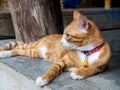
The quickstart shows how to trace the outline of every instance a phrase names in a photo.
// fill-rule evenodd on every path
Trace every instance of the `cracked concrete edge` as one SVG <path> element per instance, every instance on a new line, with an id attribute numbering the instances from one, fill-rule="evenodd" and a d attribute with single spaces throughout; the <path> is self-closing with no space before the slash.
<path id="1" fill-rule="evenodd" d="M 52 90 L 52 89 L 46 86 L 44 87 L 37 87 L 35 83 L 36 82 L 28 78 L 21 74 L 22 73 L 17 72 L 11 68 L 4 64 L 0 62 L 0 71 L 5 72 L 7 75 L 11 76 L 16 83 L 16 85 L 18 89 L 19 90 Z M 1 76 L 0 75 L 0 77 L 1 77 Z M 12 83 L 12 82 L 11 81 L 11 83 Z"/>

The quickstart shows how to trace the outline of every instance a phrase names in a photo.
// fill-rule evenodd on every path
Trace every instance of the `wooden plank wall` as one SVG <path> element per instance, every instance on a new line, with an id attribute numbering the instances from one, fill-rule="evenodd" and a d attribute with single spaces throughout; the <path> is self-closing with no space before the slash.
<path id="1" fill-rule="evenodd" d="M 78 9 L 79 11 L 90 19 L 94 21 L 98 26 L 101 30 L 105 30 L 116 29 L 120 28 L 120 8 L 116 8 L 108 9 L 109 10 L 102 8 L 85 8 L 83 9 Z M 0 38 L 10 37 L 14 37 L 15 36 L 14 31 L 13 25 L 10 13 L 9 11 L 0 11 Z M 73 17 L 73 9 L 63 9 L 62 11 L 63 17 L 64 27 L 65 27 L 72 21 Z"/>
<path id="2" fill-rule="evenodd" d="M 3 38 L 13 38 L 15 35 L 13 25 L 11 16 L 10 11 L 0 11 L 0 39 Z"/>
<path id="3" fill-rule="evenodd" d="M 97 24 L 100 29 L 104 30 L 108 29 L 107 30 L 120 28 L 120 8 L 113 8 L 109 9 L 99 8 L 85 8 L 83 9 L 76 9 L 78 10 L 83 14 L 88 17 L 88 18 L 92 20 Z M 72 21 L 73 17 L 72 13 L 73 15 L 73 9 L 63 9 L 62 12 L 63 16 L 64 26 L 66 26 Z"/>

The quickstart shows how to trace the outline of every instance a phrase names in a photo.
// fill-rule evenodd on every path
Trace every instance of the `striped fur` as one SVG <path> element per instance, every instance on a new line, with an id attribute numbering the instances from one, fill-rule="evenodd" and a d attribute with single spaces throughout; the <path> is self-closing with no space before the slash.
<path id="1" fill-rule="evenodd" d="M 16 42 L 18 41 L 14 42 L 11 42 L 7 44 L 2 47 L 0 47 L 0 51 L 10 50 L 21 44 L 21 42 Z"/>
<path id="2" fill-rule="evenodd" d="M 95 24 L 95 23 L 89 20 L 83 15 L 79 12 L 78 11 L 74 11 L 74 20 L 66 27 L 63 35 L 57 34 L 47 36 L 40 39 L 34 42 L 28 43 L 12 42 L 2 47 L 0 47 L 0 58 L 7 58 L 13 56 L 19 56 L 17 55 L 25 56 L 33 58 L 43 58 L 48 61 L 53 62 L 53 63 L 46 73 L 36 79 L 36 84 L 39 86 L 43 86 L 47 84 L 53 80 L 54 78 L 65 70 L 68 69 L 66 70 L 72 71 L 71 74 L 71 78 L 76 80 L 79 79 L 83 79 L 87 77 L 91 76 L 97 73 L 104 71 L 107 67 L 110 60 L 111 54 L 110 48 L 108 43 L 105 40 L 103 36 L 98 28 Z M 104 46 L 98 51 L 88 56 L 88 60 L 89 66 L 87 67 L 83 67 L 83 63 L 85 59 L 86 55 L 82 51 L 90 50 L 93 49 L 99 45 L 101 45 L 104 41 Z"/>

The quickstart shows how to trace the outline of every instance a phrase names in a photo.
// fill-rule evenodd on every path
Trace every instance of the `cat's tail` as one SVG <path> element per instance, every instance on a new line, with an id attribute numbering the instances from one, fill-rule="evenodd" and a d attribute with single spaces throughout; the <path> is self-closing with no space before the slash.
<path id="1" fill-rule="evenodd" d="M 11 42 L 7 44 L 6 44 L 2 47 L 0 47 L 0 52 L 3 51 L 10 50 L 21 44 L 22 44 L 22 42 L 14 41 L 16 42 Z"/>
<path id="2" fill-rule="evenodd" d="M 36 45 L 40 42 L 37 41 L 35 42 L 27 43 L 15 42 L 11 42 L 7 44 L 2 47 L 0 47 L 0 60 L 2 58 L 6 58 L 14 56 L 22 56 L 33 57 L 33 58 L 37 57 L 41 57 L 40 52 L 39 54 L 39 50 L 35 49 Z"/>

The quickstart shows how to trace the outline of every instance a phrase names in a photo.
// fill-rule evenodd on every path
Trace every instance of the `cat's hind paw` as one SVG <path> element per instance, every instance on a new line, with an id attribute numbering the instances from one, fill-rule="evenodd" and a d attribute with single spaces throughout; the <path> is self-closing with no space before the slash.
<path id="1" fill-rule="evenodd" d="M 75 80 L 80 80 L 84 78 L 85 77 L 75 74 L 77 73 L 71 72 L 71 78 Z"/>
<path id="2" fill-rule="evenodd" d="M 38 77 L 36 80 L 36 84 L 37 86 L 41 86 L 41 87 L 46 85 L 47 83 L 48 85 L 48 82 L 45 78 L 44 81 L 42 77 Z"/>
<path id="3" fill-rule="evenodd" d="M 5 58 L 11 57 L 12 55 L 12 51 L 3 51 L 1 52 L 0 53 L 0 59 Z"/>

